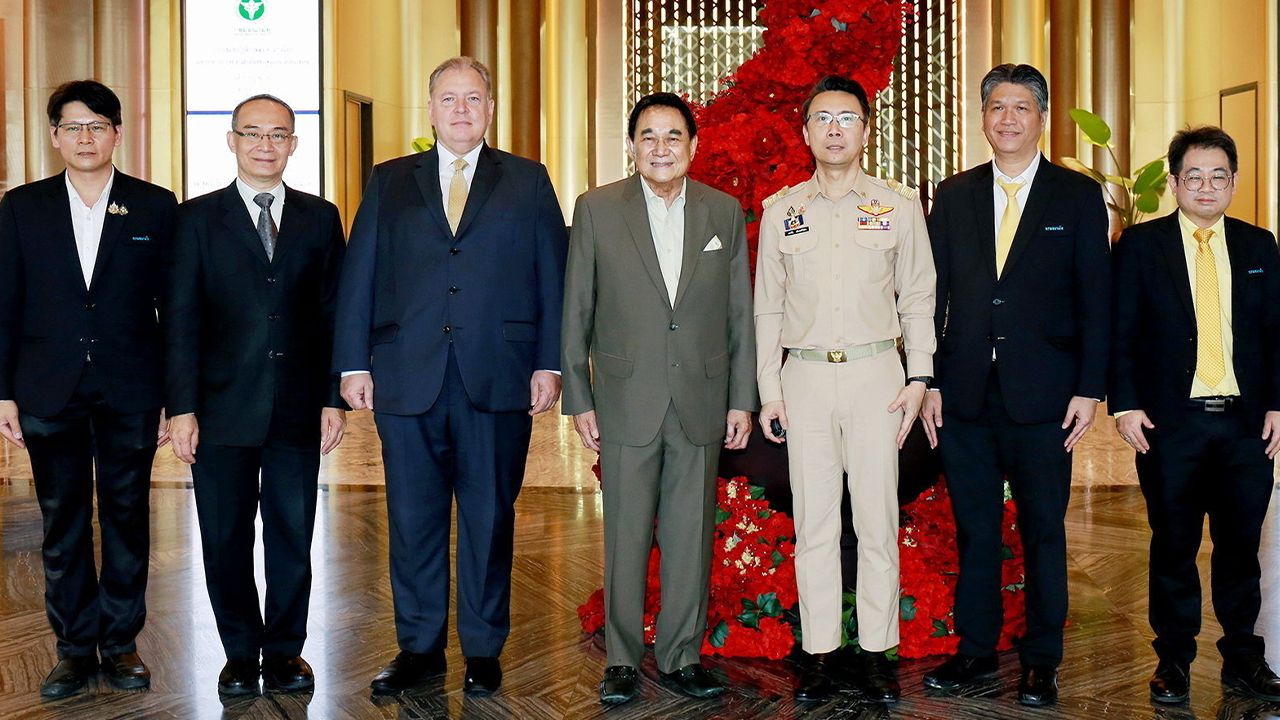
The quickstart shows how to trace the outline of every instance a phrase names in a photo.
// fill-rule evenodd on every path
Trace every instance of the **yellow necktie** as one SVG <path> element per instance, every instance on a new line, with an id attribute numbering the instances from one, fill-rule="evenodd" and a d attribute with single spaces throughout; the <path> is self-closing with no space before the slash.
<path id="1" fill-rule="evenodd" d="M 1015 196 L 1025 184 L 1021 182 L 1007 182 L 997 177 L 996 183 L 1006 192 L 1007 202 L 996 238 L 996 274 L 999 279 L 1006 262 L 1021 216 L 1021 209 Z"/>
<path id="2" fill-rule="evenodd" d="M 1213 388 L 1225 378 L 1226 371 L 1223 350 L 1219 288 L 1214 253 L 1208 242 L 1214 235 L 1213 229 L 1199 228 L 1192 233 L 1197 243 L 1195 267 L 1195 309 L 1197 332 L 1197 351 L 1196 376 L 1209 387 Z"/>
<path id="3" fill-rule="evenodd" d="M 464 158 L 458 158 L 453 162 L 454 172 L 449 185 L 449 194 L 446 212 L 447 219 L 452 232 L 456 234 L 466 203 L 468 192 L 468 188 L 464 172 L 469 164 Z"/>

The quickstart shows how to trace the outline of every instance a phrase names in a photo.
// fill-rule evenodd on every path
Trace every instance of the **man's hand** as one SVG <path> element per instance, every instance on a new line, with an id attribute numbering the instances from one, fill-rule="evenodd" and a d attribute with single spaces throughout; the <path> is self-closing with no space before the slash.
<path id="1" fill-rule="evenodd" d="M 920 416 L 923 427 L 931 448 L 936 448 L 938 444 L 938 438 L 937 429 L 943 426 L 942 403 L 942 393 L 938 391 L 926 391 Z"/>
<path id="2" fill-rule="evenodd" d="M 534 416 L 551 408 L 559 398 L 561 390 L 561 376 L 551 371 L 541 370 L 533 372 L 530 382 L 531 398 L 529 415 Z"/>
<path id="3" fill-rule="evenodd" d="M 1067 452 L 1071 452 L 1079 441 L 1092 425 L 1094 421 L 1098 403 L 1095 399 L 1078 396 L 1073 396 L 1070 401 L 1061 428 L 1066 429 L 1074 423 L 1075 427 L 1064 442 L 1064 447 Z"/>
<path id="4" fill-rule="evenodd" d="M 169 418 L 168 425 L 168 432 L 173 445 L 173 452 L 178 459 L 187 464 L 194 464 L 198 445 L 198 422 L 194 413 L 186 413 Z"/>
<path id="5" fill-rule="evenodd" d="M 373 396 L 374 384 L 370 373 L 361 372 L 342 377 L 340 383 L 340 393 L 343 398 L 353 410 L 369 409 L 373 411 Z"/>
<path id="6" fill-rule="evenodd" d="M 16 401 L 10 400 L 0 401 L 0 435 L 20 449 L 25 449 L 25 443 L 19 421 L 19 411 Z"/>
<path id="7" fill-rule="evenodd" d="M 1274 459 L 1280 449 L 1280 411 L 1268 411 L 1265 415 L 1262 439 L 1269 440 L 1265 450 L 1268 458 Z"/>
<path id="8" fill-rule="evenodd" d="M 600 436 L 596 415 L 594 409 L 573 416 L 574 427 L 580 437 L 583 444 L 587 449 L 599 452 L 601 448 L 599 440 Z"/>
<path id="9" fill-rule="evenodd" d="M 724 444 L 724 449 L 735 450 L 740 450 L 746 447 L 750 434 L 750 413 L 745 411 L 729 409 L 726 416 L 726 436 Z"/>
<path id="10" fill-rule="evenodd" d="M 162 409 L 160 414 L 157 433 L 157 450 L 169 443 L 170 439 L 168 428 L 168 423 L 164 409 Z"/>
<path id="11" fill-rule="evenodd" d="M 1138 452 L 1144 454 L 1148 452 L 1150 448 L 1149 442 L 1145 437 L 1144 429 L 1154 429 L 1154 425 L 1144 411 L 1139 409 L 1128 412 L 1116 419 L 1117 429 L 1123 441 Z"/>
<path id="12" fill-rule="evenodd" d="M 789 421 L 786 413 L 784 401 L 772 401 L 764 404 L 759 415 L 759 422 L 762 428 L 765 438 L 776 443 L 786 443 L 785 438 L 775 436 L 771 426 L 774 419 L 778 420 L 783 431 L 789 430 Z"/>
<path id="13" fill-rule="evenodd" d="M 326 455 L 339 445 L 345 434 L 346 414 L 344 410 L 338 408 L 324 407 L 321 413 L 321 437 L 322 441 L 321 450 L 322 455 Z"/>
<path id="14" fill-rule="evenodd" d="M 897 447 L 901 449 L 911 428 L 919 414 L 926 390 L 925 384 L 921 382 L 909 382 L 900 390 L 895 399 L 887 408 L 887 413 L 892 413 L 902 410 L 903 416 L 896 439 Z"/>

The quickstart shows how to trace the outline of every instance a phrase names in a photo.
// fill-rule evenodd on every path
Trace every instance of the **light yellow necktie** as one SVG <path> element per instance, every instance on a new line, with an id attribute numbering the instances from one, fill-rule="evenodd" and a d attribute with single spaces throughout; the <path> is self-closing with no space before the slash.
<path id="1" fill-rule="evenodd" d="M 458 158 L 453 162 L 454 172 L 449 185 L 449 194 L 446 211 L 447 219 L 452 232 L 456 234 L 466 203 L 468 192 L 468 187 L 464 173 L 469 164 L 464 158 Z"/>
<path id="2" fill-rule="evenodd" d="M 1015 196 L 1025 184 L 1021 182 L 1007 182 L 997 177 L 996 182 L 1005 192 L 1007 196 L 1007 202 L 996 238 L 996 274 L 999 279 L 1006 262 L 1021 216 L 1021 209 Z"/>
<path id="3" fill-rule="evenodd" d="M 1195 267 L 1195 309 L 1197 332 L 1197 352 L 1196 375 L 1208 387 L 1213 388 L 1225 378 L 1226 371 L 1223 350 L 1219 288 L 1214 254 L 1209 242 L 1215 232 L 1207 228 L 1199 228 L 1192 233 L 1197 243 Z"/>

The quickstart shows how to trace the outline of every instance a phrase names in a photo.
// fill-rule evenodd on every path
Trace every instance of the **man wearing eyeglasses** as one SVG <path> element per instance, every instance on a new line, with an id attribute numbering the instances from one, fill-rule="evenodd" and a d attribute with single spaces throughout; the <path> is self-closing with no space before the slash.
<path id="1" fill-rule="evenodd" d="M 1149 687 L 1153 701 L 1178 704 L 1189 697 L 1189 667 L 1196 654 L 1202 612 L 1200 583 L 1196 563 L 1206 513 L 1213 542 L 1211 567 L 1213 608 L 1224 633 L 1216 645 L 1223 658 L 1222 681 L 1269 701 L 1280 701 L 1280 681 L 1264 660 L 1264 640 L 1254 631 L 1260 608 L 1260 568 L 1258 558 L 1261 529 L 1272 492 L 1273 460 L 1280 448 L 1280 255 L 1272 233 L 1225 214 L 1237 188 L 1237 151 L 1233 139 L 1216 126 L 1180 130 L 1168 145 L 1169 180 L 1179 207 L 1173 214 L 1127 228 L 1115 247 L 1114 334 L 1109 404 L 1121 436 L 1136 452 L 1137 470 L 1151 525 L 1149 615 L 1158 663 Z"/>
<path id="2" fill-rule="evenodd" d="M 332 203 L 284 185 L 282 176 L 297 145 L 294 111 L 283 100 L 270 95 L 256 95 L 241 102 L 233 111 L 226 144 L 236 157 L 237 177 L 229 186 L 181 204 L 169 277 L 169 323 L 166 327 L 167 405 L 175 455 L 191 467 L 208 593 L 227 660 L 218 678 L 218 691 L 227 695 L 257 693 L 260 674 L 267 692 L 303 692 L 314 687 L 313 671 L 301 654 L 305 640 L 312 574 L 310 549 L 316 511 L 319 458 L 336 447 L 344 435 L 345 415 L 336 377 L 329 370 L 337 287 L 345 246 L 338 210 Z M 265 617 L 260 611 L 254 572 L 255 516 L 261 511 L 265 565 Z"/>
<path id="3" fill-rule="evenodd" d="M 835 695 L 833 654 L 842 643 L 840 561 L 842 476 L 847 473 L 857 537 L 857 620 L 864 665 L 858 677 L 864 695 L 875 702 L 895 702 L 901 695 L 894 668 L 885 653 L 899 643 L 898 452 L 915 420 L 932 374 L 935 273 L 921 205 L 912 189 L 867 175 L 860 166 L 870 133 L 868 97 L 858 82 L 830 75 L 819 81 L 802 107 L 803 135 L 817 163 L 812 179 L 768 198 L 761 224 L 755 295 L 758 385 L 762 407 L 759 418 L 766 439 L 787 443 L 796 532 L 796 569 L 804 650 L 814 658 L 794 691 L 797 701 L 826 701 Z M 901 336 L 906 355 L 906 375 L 894 345 Z M 786 437 L 771 427 L 776 420 Z"/>
<path id="4" fill-rule="evenodd" d="M 40 685 L 41 696 L 58 699 L 80 692 L 100 670 L 112 686 L 128 690 L 149 687 L 151 674 L 137 652 L 136 638 L 144 625 L 148 567 L 150 474 L 155 448 L 168 440 L 162 428 L 161 333 L 164 258 L 172 235 L 176 200 L 169 191 L 115 170 L 112 154 L 122 141 L 120 100 L 108 87 L 90 79 L 59 85 L 47 102 L 51 142 L 65 163 L 65 172 L 9 190 L 0 203 L 0 435 L 28 452 L 42 517 L 46 613 L 57 640 L 58 663 Z M 95 481 L 101 541 L 101 572 L 96 572 L 93 521 Z"/>

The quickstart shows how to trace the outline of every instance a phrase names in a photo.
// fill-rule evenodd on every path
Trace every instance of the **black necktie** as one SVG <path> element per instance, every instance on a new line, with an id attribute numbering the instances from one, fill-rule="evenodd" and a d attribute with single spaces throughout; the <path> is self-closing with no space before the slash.
<path id="1" fill-rule="evenodd" d="M 273 258 L 278 232 L 277 228 L 269 208 L 274 200 L 274 195 L 270 193 L 260 193 L 254 197 L 254 201 L 261 209 L 257 221 L 256 228 L 269 261 Z"/>

